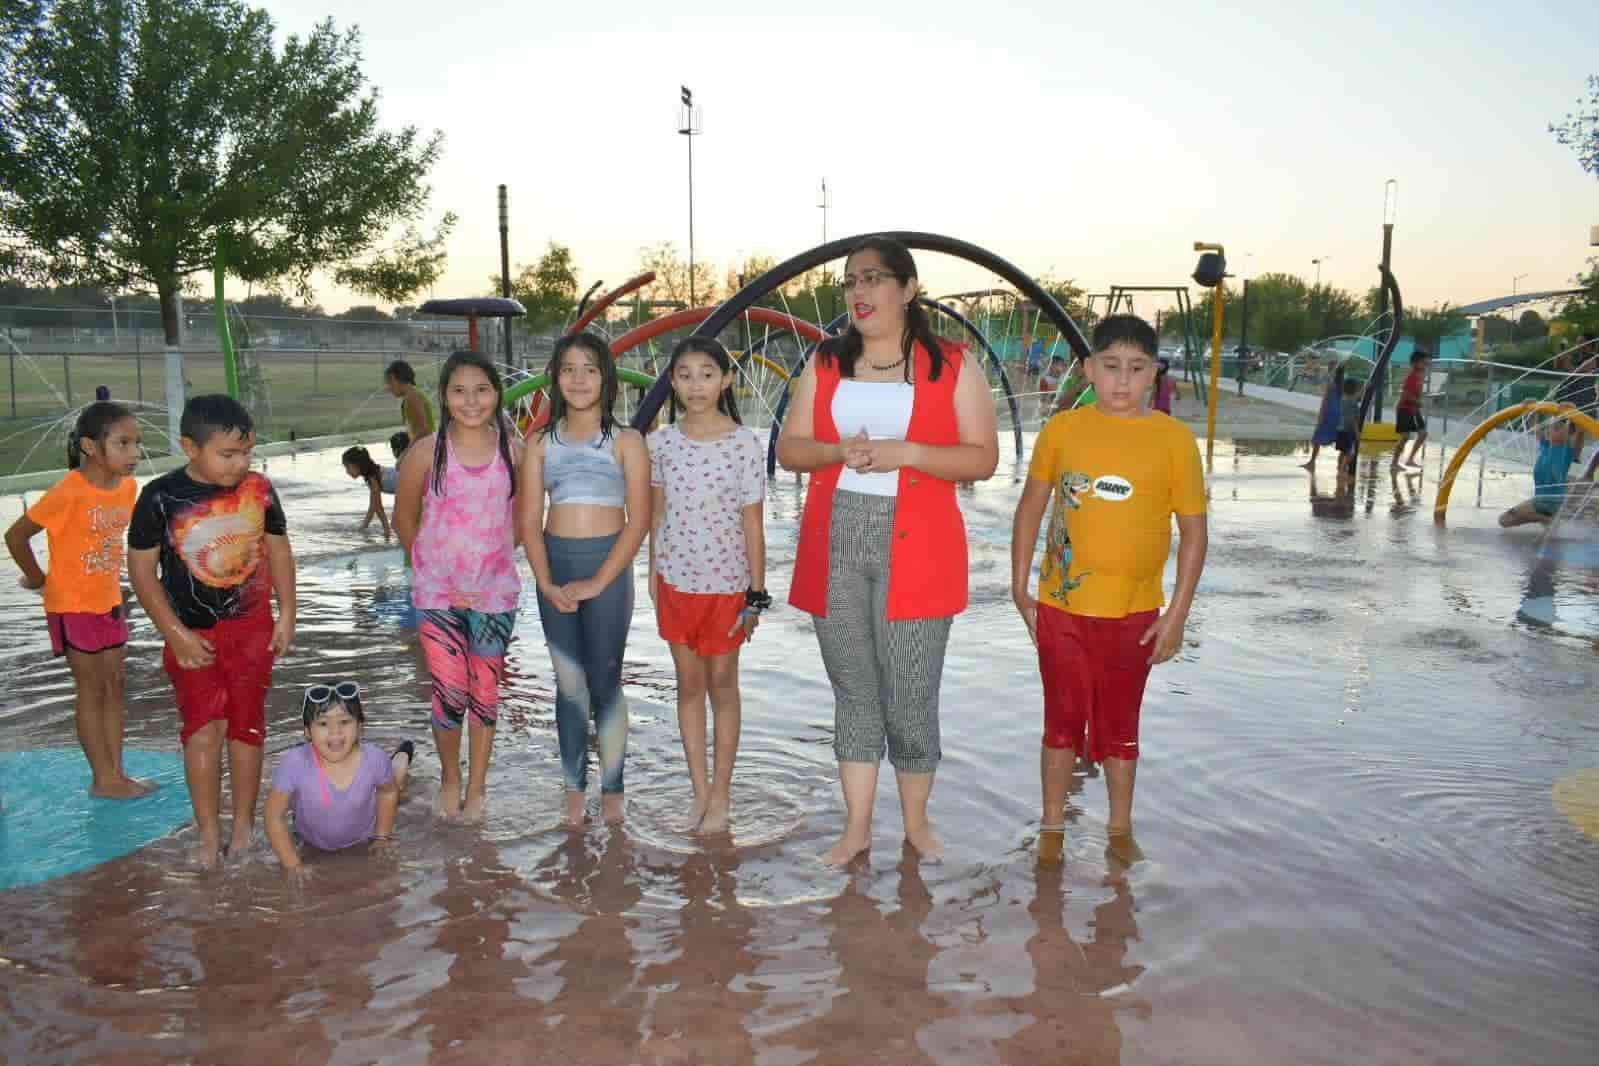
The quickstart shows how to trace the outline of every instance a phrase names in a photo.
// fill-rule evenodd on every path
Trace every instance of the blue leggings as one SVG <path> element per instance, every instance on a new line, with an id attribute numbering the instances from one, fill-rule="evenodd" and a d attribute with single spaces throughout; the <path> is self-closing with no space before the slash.
<path id="1" fill-rule="evenodd" d="M 634 605 L 633 577 L 630 566 L 595 598 L 582 601 L 574 613 L 562 613 L 540 593 L 537 604 L 555 672 L 557 729 L 566 790 L 583 792 L 587 785 L 589 720 L 594 717 L 603 793 L 623 793 L 623 770 L 629 717 L 621 682 L 623 658 Z M 584 539 L 543 535 L 553 583 L 559 585 L 593 576 L 601 567 L 620 534 Z"/>

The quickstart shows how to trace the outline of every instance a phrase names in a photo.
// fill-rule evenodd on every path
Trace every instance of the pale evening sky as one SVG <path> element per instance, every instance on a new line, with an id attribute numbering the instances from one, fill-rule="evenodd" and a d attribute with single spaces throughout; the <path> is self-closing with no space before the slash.
<path id="1" fill-rule="evenodd" d="M 1509 292 L 1565 287 L 1589 255 L 1588 227 L 1599 224 L 1599 184 L 1545 128 L 1574 108 L 1587 75 L 1599 72 L 1599 6 L 1588 0 L 1546 3 L 1271 3 L 1226 7 L 1173 2 L 1106 5 L 862 1 L 795 4 L 762 12 L 749 3 L 639 4 L 417 3 L 412 0 L 267 0 L 281 32 L 303 31 L 324 15 L 362 29 L 368 78 L 381 89 L 384 123 L 444 131 L 445 153 L 433 176 L 435 210 L 460 214 L 439 296 L 479 294 L 498 265 L 495 185 L 510 185 L 512 262 L 531 262 L 552 239 L 573 247 L 583 285 L 635 274 L 639 246 L 666 239 L 687 250 L 685 143 L 675 131 L 678 85 L 688 84 L 703 107 L 705 131 L 694 143 L 696 255 L 723 270 L 743 252 L 787 257 L 820 241 L 819 182 L 826 176 L 831 194 L 830 237 L 881 229 L 923 229 L 965 238 L 1033 272 L 1073 278 L 1086 287 L 1186 279 L 1196 238 L 1226 243 L 1232 268 L 1314 275 L 1311 259 L 1324 257 L 1322 280 L 1360 292 L 1376 281 L 1384 180 L 1400 182 L 1393 266 L 1410 304 L 1464 303 Z M 936 293 L 988 282 L 974 267 L 923 253 L 922 270 Z M 319 295 L 330 310 L 363 301 L 325 286 Z"/>

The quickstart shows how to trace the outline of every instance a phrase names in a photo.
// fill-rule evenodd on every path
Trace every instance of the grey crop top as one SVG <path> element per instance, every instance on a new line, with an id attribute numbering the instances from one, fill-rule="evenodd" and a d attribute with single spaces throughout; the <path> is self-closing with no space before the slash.
<path id="1" fill-rule="evenodd" d="M 615 433 L 621 432 L 619 426 L 608 439 L 599 435 L 582 442 L 572 441 L 562 433 L 552 432 L 544 438 L 543 477 L 551 507 L 562 504 L 582 504 L 621 507 L 625 506 L 625 481 L 623 471 L 615 455 Z"/>

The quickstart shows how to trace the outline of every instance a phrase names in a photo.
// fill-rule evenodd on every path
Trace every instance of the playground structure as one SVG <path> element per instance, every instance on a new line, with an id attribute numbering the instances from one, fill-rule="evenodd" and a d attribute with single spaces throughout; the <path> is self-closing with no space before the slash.
<path id="1" fill-rule="evenodd" d="M 1476 425 L 1456 449 L 1439 483 L 1434 510 L 1434 522 L 1440 525 L 1445 524 L 1446 512 L 1454 484 L 1461 468 L 1473 449 L 1496 428 L 1519 419 L 1537 415 L 1545 415 L 1566 419 L 1592 438 L 1599 439 L 1599 421 L 1569 404 L 1529 400 L 1493 413 Z"/>

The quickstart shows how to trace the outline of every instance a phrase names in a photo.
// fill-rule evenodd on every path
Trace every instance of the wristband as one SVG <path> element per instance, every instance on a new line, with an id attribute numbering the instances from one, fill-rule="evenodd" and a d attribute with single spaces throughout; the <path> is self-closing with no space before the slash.
<path id="1" fill-rule="evenodd" d="M 749 588 L 746 592 L 745 597 L 746 607 L 758 613 L 771 608 L 772 604 L 772 597 L 768 591 Z"/>

